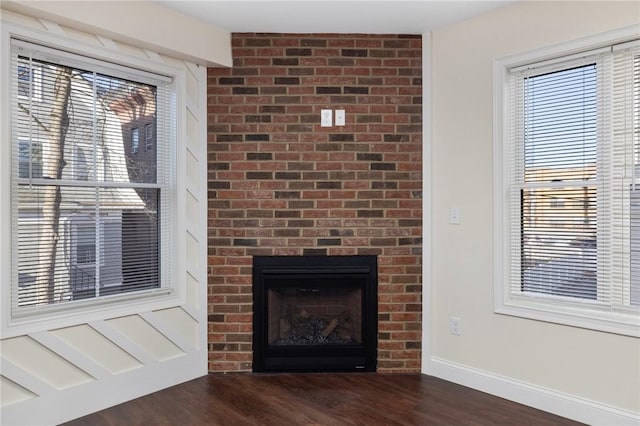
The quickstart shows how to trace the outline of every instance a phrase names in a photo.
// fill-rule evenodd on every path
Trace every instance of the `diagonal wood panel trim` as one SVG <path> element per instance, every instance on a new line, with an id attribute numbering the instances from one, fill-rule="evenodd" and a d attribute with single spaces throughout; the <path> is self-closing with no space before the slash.
<path id="1" fill-rule="evenodd" d="M 26 371 L 8 360 L 3 358 L 2 361 L 2 375 L 22 387 L 40 397 L 45 397 L 56 392 L 56 389 L 32 374 Z"/>
<path id="2" fill-rule="evenodd" d="M 93 322 L 88 324 L 93 328 L 100 333 L 113 342 L 130 355 L 138 360 L 141 364 L 145 365 L 154 364 L 158 362 L 138 345 L 119 332 L 113 326 L 103 321 L 98 322 Z"/>
<path id="3" fill-rule="evenodd" d="M 0 394 L 2 394 L 2 406 L 6 406 L 25 401 L 35 398 L 37 395 L 4 376 L 0 375 Z"/>
<path id="4" fill-rule="evenodd" d="M 186 353 L 193 352 L 196 348 L 193 344 L 189 343 L 187 339 L 180 334 L 177 329 L 158 317 L 158 315 L 154 312 L 140 313 L 140 316 L 142 318 L 164 336 Z"/>
<path id="5" fill-rule="evenodd" d="M 136 359 L 126 352 L 113 342 L 87 324 L 75 326 L 53 330 L 51 333 L 95 363 L 111 374 L 118 374 L 138 368 L 142 366 Z"/>
<path id="6" fill-rule="evenodd" d="M 110 374 L 109 372 L 88 358 L 83 354 L 67 344 L 67 343 L 57 337 L 50 332 L 31 333 L 29 336 L 50 350 L 56 353 L 60 356 L 95 379 L 103 378 Z"/>

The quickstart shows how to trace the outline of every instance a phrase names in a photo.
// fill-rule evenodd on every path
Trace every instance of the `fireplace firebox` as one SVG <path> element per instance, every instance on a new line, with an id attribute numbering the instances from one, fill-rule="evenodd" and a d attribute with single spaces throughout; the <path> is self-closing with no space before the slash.
<path id="1" fill-rule="evenodd" d="M 253 300 L 254 304 L 253 371 L 258 372 L 312 371 L 376 371 L 377 327 L 377 256 L 255 256 L 253 260 Z"/>

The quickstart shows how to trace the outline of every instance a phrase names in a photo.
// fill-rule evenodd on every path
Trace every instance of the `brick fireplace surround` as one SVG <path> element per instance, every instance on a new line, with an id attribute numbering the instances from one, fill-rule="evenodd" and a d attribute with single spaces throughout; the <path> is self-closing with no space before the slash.
<path id="1" fill-rule="evenodd" d="M 216 372 L 252 371 L 252 255 L 378 255 L 378 372 L 419 372 L 421 352 L 422 154 L 422 125 L 421 36 L 406 35 L 306 34 L 233 34 L 233 67 L 208 69 L 208 253 L 209 370 Z M 320 109 L 346 109 L 346 127 L 320 127 Z"/>

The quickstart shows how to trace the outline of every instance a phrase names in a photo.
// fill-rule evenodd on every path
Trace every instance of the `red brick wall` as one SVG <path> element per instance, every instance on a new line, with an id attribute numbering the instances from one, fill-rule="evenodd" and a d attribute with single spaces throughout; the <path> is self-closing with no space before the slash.
<path id="1" fill-rule="evenodd" d="M 378 372 L 416 372 L 420 371 L 421 323 L 421 195 L 422 92 L 420 36 L 386 35 L 332 35 L 234 34 L 232 38 L 234 65 L 231 69 L 211 68 L 208 72 L 208 142 L 209 254 L 208 258 L 209 366 L 210 371 L 251 371 L 252 354 L 252 255 L 378 255 L 379 308 Z M 320 109 L 346 109 L 346 127 L 320 127 Z"/>

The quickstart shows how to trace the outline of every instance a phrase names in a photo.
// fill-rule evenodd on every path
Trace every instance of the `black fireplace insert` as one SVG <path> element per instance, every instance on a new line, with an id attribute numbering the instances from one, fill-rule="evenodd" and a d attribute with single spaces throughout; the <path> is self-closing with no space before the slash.
<path id="1" fill-rule="evenodd" d="M 253 367 L 254 372 L 317 371 L 362 371 L 371 372 L 376 370 L 377 326 L 377 256 L 255 256 L 253 260 L 253 300 L 254 304 Z"/>

